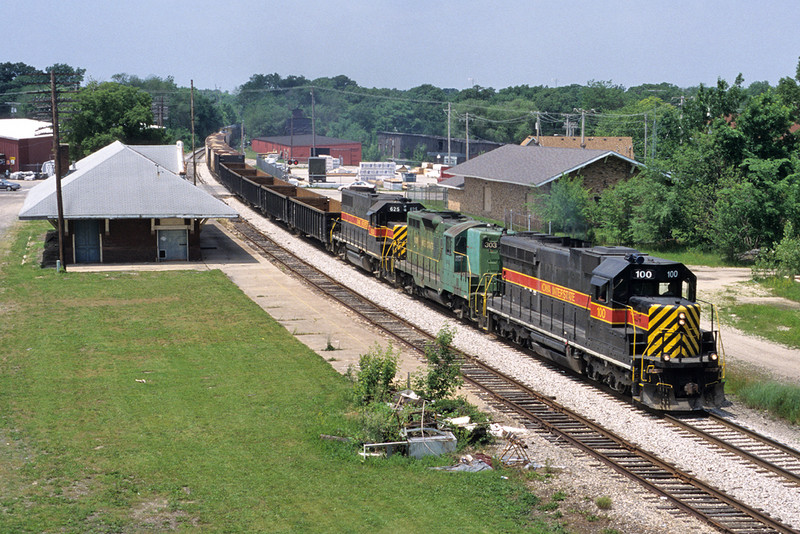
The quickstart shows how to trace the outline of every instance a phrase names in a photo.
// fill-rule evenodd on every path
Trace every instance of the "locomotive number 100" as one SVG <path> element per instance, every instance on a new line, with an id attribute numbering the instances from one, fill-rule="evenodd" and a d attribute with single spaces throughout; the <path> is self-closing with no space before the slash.
<path id="1" fill-rule="evenodd" d="M 634 270 L 633 275 L 635 279 L 651 279 L 655 276 L 654 275 L 653 271 L 647 270 Z"/>

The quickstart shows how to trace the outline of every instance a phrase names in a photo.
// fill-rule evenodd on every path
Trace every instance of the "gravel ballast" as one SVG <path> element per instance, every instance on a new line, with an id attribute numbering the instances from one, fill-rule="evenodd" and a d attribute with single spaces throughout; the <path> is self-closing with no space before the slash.
<path id="1" fill-rule="evenodd" d="M 526 383 L 533 389 L 552 397 L 569 408 L 588 417 L 664 459 L 698 476 L 706 482 L 725 491 L 737 499 L 761 509 L 795 528 L 800 528 L 800 490 L 785 486 L 781 480 L 757 471 L 705 445 L 683 436 L 680 432 L 637 409 L 623 403 L 587 384 L 576 383 L 574 379 L 547 368 L 529 356 L 495 341 L 492 336 L 456 323 L 444 315 L 410 298 L 399 290 L 388 286 L 296 237 L 261 216 L 234 198 L 228 198 L 227 202 L 262 232 L 336 279 L 434 335 L 448 323 L 458 329 L 453 344 L 460 350 L 479 357 L 488 364 Z M 693 520 L 675 522 L 675 518 L 662 509 L 665 504 L 604 468 L 591 465 L 583 455 L 565 454 L 535 434 L 528 437 L 534 455 L 542 454 L 534 460 L 543 463 L 545 459 L 566 468 L 559 478 L 558 484 L 571 479 L 570 486 L 594 495 L 609 495 L 615 504 L 609 515 L 619 514 L 621 521 L 637 525 L 641 532 L 685 532 L 689 528 L 696 532 L 704 532 L 709 528 Z M 796 430 L 734 405 L 725 410 L 755 430 L 796 448 L 800 448 L 800 439 Z"/>

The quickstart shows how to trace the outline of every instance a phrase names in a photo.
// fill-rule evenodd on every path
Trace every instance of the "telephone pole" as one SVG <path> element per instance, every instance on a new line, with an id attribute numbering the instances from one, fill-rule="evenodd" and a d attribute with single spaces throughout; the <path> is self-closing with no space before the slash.
<path id="1" fill-rule="evenodd" d="M 469 161 L 469 115 L 470 114 L 466 113 L 466 132 L 465 130 L 466 138 L 466 161 Z"/>
<path id="2" fill-rule="evenodd" d="M 52 111 L 53 146 L 55 166 L 57 208 L 57 225 L 58 239 L 59 257 L 57 269 L 65 268 L 63 240 L 64 240 L 64 219 L 61 180 L 62 178 L 62 171 L 61 166 L 62 158 L 60 142 L 58 111 L 56 91 L 55 72 L 51 70 L 50 77 L 51 107 Z"/>
<path id="3" fill-rule="evenodd" d="M 196 165 L 195 150 L 195 140 L 194 101 L 194 97 L 193 78 L 190 81 L 190 111 L 192 143 L 192 155 L 193 177 L 193 185 L 197 185 Z"/>
<path id="4" fill-rule="evenodd" d="M 315 101 L 313 87 L 311 90 L 312 115 L 312 151 L 311 156 L 316 156 L 316 145 L 315 122 Z"/>
<path id="5" fill-rule="evenodd" d="M 451 104 L 452 103 L 448 102 L 447 115 L 447 139 L 448 161 L 449 166 L 452 164 L 451 159 L 451 134 L 450 130 L 451 122 Z"/>

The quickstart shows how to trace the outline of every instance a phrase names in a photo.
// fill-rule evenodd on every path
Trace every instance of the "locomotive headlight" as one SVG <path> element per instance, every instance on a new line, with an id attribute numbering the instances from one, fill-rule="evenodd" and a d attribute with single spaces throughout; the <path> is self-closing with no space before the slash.
<path id="1" fill-rule="evenodd" d="M 685 320 L 683 319 L 679 319 L 678 323 L 680 326 L 684 326 L 685 324 Z"/>
<path id="2" fill-rule="evenodd" d="M 679 318 L 680 319 L 685 320 L 686 316 L 684 312 L 680 312 L 678 316 Z"/>
<path id="3" fill-rule="evenodd" d="M 670 356 L 669 354 L 665 354 L 663 355 L 663 359 L 665 362 L 669 362 L 670 360 Z"/>
<path id="4" fill-rule="evenodd" d="M 711 353 L 710 356 L 709 356 L 712 361 L 716 361 L 718 358 L 718 357 L 717 353 Z"/>

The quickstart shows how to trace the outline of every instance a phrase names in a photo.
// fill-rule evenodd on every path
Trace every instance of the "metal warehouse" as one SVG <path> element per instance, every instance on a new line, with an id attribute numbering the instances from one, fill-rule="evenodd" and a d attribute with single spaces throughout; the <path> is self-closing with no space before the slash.
<path id="1" fill-rule="evenodd" d="M 53 137 L 50 123 L 28 119 L 0 119 L 0 161 L 0 173 L 21 171 L 40 171 L 43 163 L 52 159 Z"/>
<path id="2" fill-rule="evenodd" d="M 362 156 L 362 144 L 358 142 L 317 135 L 302 134 L 304 135 L 290 135 L 271 137 L 259 137 L 252 140 L 252 149 L 260 154 L 277 153 L 285 159 L 294 159 L 305 162 L 312 156 L 329 155 L 334 158 L 341 158 L 343 166 L 356 166 L 360 164 Z"/>

